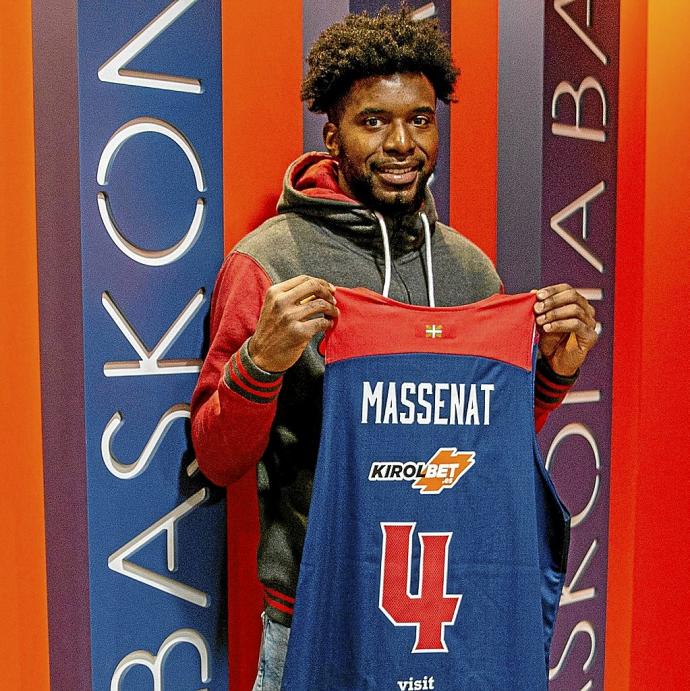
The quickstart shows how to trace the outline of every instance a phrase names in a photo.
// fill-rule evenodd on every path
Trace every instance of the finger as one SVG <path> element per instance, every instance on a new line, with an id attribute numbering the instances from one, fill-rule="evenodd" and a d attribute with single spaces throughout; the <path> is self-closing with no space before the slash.
<path id="1" fill-rule="evenodd" d="M 266 305 L 272 305 L 279 301 L 287 291 L 308 280 L 311 277 L 304 275 L 300 275 L 285 281 L 271 285 L 266 292 L 264 301 Z"/>
<path id="2" fill-rule="evenodd" d="M 572 288 L 569 289 L 554 295 L 551 299 L 554 305 L 563 304 L 574 304 L 586 312 L 589 317 L 594 321 L 595 314 L 595 310 L 585 297 L 576 290 Z M 573 302 L 564 302 L 571 299 L 572 298 Z M 553 309 L 551 308 L 547 305 L 547 309 Z"/>
<path id="3" fill-rule="evenodd" d="M 291 316 L 298 321 L 303 321 L 314 318 L 314 315 L 322 315 L 330 319 L 336 319 L 339 315 L 339 310 L 331 303 L 325 300 L 318 298 L 299 306 L 292 312 Z"/>
<path id="4" fill-rule="evenodd" d="M 336 300 L 333 294 L 335 290 L 334 286 L 325 280 L 312 277 L 309 277 L 306 281 L 302 282 L 282 294 L 281 299 L 288 304 L 297 304 L 312 296 L 323 299 L 335 304 Z"/>
<path id="5" fill-rule="evenodd" d="M 535 303 L 534 309 L 537 314 L 542 314 L 550 310 L 567 305 L 574 304 L 579 305 L 583 311 L 588 311 L 588 301 L 574 289 L 569 286 L 562 291 L 554 293 L 550 296 L 542 300 Z"/>
<path id="6" fill-rule="evenodd" d="M 537 324 L 542 325 L 555 321 L 573 318 L 578 319 L 593 328 L 595 324 L 595 322 L 586 308 L 576 303 L 556 308 L 538 316 L 536 319 Z"/>
<path id="7" fill-rule="evenodd" d="M 555 294 L 562 292 L 565 290 L 571 289 L 570 285 L 566 283 L 560 283 L 549 286 L 544 287 L 534 291 L 536 294 L 538 300 L 544 300 L 550 297 Z"/>
<path id="8" fill-rule="evenodd" d="M 595 336 L 594 330 L 578 319 L 570 318 L 547 323 L 542 327 L 545 332 L 550 333 L 575 333 L 584 337 L 587 336 Z"/>
<path id="9" fill-rule="evenodd" d="M 334 321 L 323 317 L 318 317 L 304 322 L 300 322 L 300 331 L 305 339 L 310 339 L 315 335 L 319 333 L 324 332 L 333 325 Z"/>
<path id="10" fill-rule="evenodd" d="M 284 293 L 301 284 L 312 278 L 311 276 L 302 274 L 304 275 L 299 275 L 276 284 L 272 287 L 275 288 L 277 292 Z"/>

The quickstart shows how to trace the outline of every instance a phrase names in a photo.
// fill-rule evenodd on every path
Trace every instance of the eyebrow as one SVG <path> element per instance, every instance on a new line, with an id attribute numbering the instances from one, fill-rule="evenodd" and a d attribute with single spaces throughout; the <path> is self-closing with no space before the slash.
<path id="1" fill-rule="evenodd" d="M 383 114 L 389 112 L 384 109 L 380 109 L 369 107 L 363 109 L 357 114 L 361 116 L 370 115 L 374 115 Z"/>
<path id="2" fill-rule="evenodd" d="M 363 109 L 359 111 L 358 116 L 362 116 L 375 115 L 385 114 L 389 112 L 386 109 L 369 107 Z M 418 108 L 413 109 L 413 113 L 435 114 L 435 109 L 431 107 L 427 106 L 423 106 Z"/>

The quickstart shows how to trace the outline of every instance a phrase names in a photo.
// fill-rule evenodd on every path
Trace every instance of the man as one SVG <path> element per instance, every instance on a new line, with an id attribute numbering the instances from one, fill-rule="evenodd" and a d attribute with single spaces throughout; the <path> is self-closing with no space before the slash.
<path id="1" fill-rule="evenodd" d="M 327 29 L 313 45 L 302 93 L 311 110 L 328 114 L 323 138 L 328 154 L 306 154 L 288 167 L 277 215 L 244 238 L 226 259 L 218 278 L 211 306 L 211 343 L 192 402 L 192 434 L 200 467 L 213 482 L 226 485 L 256 466 L 261 524 L 259 575 L 265 591 L 265 627 L 257 689 L 278 689 L 293 609 L 319 441 L 324 363 L 316 344 L 338 316 L 336 286 L 389 289 L 391 298 L 411 304 L 445 306 L 472 303 L 501 291 L 501 282 L 488 258 L 466 239 L 438 221 L 427 183 L 437 163 L 436 100 L 450 102 L 457 74 L 446 42 L 433 19 L 414 23 L 407 9 L 395 14 L 385 10 L 376 17 L 353 15 Z M 535 310 L 541 335 L 535 397 L 535 425 L 540 428 L 550 411 L 559 404 L 596 339 L 594 309 L 568 285 L 557 285 L 538 290 Z"/>

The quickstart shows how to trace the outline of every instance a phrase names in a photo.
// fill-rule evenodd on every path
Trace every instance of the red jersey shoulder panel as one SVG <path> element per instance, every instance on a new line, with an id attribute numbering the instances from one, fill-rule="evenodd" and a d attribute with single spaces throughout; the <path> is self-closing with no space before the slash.
<path id="1" fill-rule="evenodd" d="M 332 328 L 327 331 L 320 348 L 328 364 L 352 357 L 421 352 L 477 356 L 498 360 L 531 371 L 532 365 L 532 346 L 536 337 L 533 308 L 535 296 L 529 293 L 513 295 L 497 294 L 475 303 L 461 306 L 432 308 L 401 303 L 366 289 L 337 288 L 336 295 L 340 316 Z"/>

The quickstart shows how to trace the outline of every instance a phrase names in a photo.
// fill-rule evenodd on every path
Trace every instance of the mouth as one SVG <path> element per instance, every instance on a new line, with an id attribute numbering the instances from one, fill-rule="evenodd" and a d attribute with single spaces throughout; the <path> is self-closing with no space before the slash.
<path id="1" fill-rule="evenodd" d="M 419 171 L 420 166 L 417 164 L 409 164 L 405 165 L 380 165 L 375 168 L 376 173 L 383 182 L 388 185 L 397 187 L 402 186 L 408 186 L 412 184 L 416 181 Z"/>

